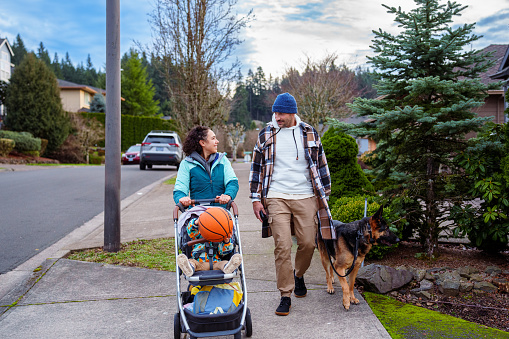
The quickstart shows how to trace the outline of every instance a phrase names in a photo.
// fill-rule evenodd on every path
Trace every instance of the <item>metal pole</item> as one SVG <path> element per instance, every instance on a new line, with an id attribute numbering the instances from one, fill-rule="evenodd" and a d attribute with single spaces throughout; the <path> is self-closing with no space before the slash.
<path id="1" fill-rule="evenodd" d="M 106 110 L 105 138 L 106 142 L 105 177 L 104 233 L 104 250 L 110 252 L 116 252 L 120 250 L 120 208 L 121 164 L 120 160 L 121 155 L 120 144 L 121 137 L 120 130 L 120 100 L 121 96 L 120 77 L 120 0 L 107 0 L 106 5 Z"/>

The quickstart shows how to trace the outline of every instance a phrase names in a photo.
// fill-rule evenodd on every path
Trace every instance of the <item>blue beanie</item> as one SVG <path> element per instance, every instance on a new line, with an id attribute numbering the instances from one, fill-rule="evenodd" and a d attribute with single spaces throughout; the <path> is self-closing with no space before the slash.
<path id="1" fill-rule="evenodd" d="M 283 94 L 278 95 L 272 107 L 272 112 L 285 113 L 294 113 L 294 114 L 298 113 L 297 110 L 297 104 L 295 99 L 291 94 L 287 93 L 283 93 Z"/>

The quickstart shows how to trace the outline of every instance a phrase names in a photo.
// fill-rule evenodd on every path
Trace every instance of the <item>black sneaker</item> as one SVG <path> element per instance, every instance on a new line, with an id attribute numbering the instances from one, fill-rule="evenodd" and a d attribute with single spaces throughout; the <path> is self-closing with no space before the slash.
<path id="1" fill-rule="evenodd" d="M 290 310 L 291 304 L 291 298 L 289 297 L 281 297 L 281 300 L 279 305 L 275 312 L 276 315 L 284 316 L 288 315 Z"/>
<path id="2" fill-rule="evenodd" d="M 295 272 L 294 270 L 294 274 L 295 286 L 294 293 L 297 298 L 301 298 L 306 296 L 307 294 L 307 288 L 306 288 L 303 276 L 300 278 L 296 277 Z"/>

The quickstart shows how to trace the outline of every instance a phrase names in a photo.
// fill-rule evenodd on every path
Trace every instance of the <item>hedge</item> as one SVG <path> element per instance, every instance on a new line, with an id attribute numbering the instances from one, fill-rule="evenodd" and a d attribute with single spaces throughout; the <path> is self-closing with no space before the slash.
<path id="1" fill-rule="evenodd" d="M 25 132 L 17 132 L 2 130 L 0 130 L 0 138 L 9 139 L 13 140 L 15 143 L 14 151 L 15 150 L 21 153 L 31 154 L 35 154 L 34 150 L 38 153 L 41 149 L 41 139 L 33 137 L 31 133 Z"/>
<path id="2" fill-rule="evenodd" d="M 367 211 L 366 216 L 372 216 L 380 207 L 380 205 L 373 196 L 359 195 L 360 196 L 348 197 L 344 197 L 337 199 L 331 207 L 331 215 L 334 220 L 338 220 L 342 222 L 347 223 L 362 219 L 364 216 L 365 202 L 365 198 L 367 198 Z M 381 259 L 390 251 L 397 247 L 397 245 L 387 246 L 379 244 L 379 245 L 373 247 L 366 257 L 368 259 Z M 400 236 L 399 231 L 395 226 L 391 227 L 391 223 L 395 218 L 390 208 L 386 206 L 383 210 L 383 217 L 390 227 L 393 232 Z"/>
<path id="3" fill-rule="evenodd" d="M 13 150 L 15 146 L 15 143 L 13 139 L 0 138 L 0 156 L 5 157 Z"/>
<path id="4" fill-rule="evenodd" d="M 175 124 L 173 122 L 156 117 L 121 115 L 121 149 L 126 150 L 131 146 L 142 142 L 146 135 L 148 133 L 152 130 L 176 130 Z M 105 124 L 105 113 L 81 113 L 82 116 L 88 119 L 94 118 L 104 126 Z M 105 145 L 104 139 L 98 143 L 98 147 L 104 147 Z"/>

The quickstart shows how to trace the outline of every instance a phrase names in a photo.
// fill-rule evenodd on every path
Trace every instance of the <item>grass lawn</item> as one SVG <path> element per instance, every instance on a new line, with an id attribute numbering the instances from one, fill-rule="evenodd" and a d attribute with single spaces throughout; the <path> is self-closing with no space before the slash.
<path id="1" fill-rule="evenodd" d="M 100 248 L 78 251 L 74 251 L 66 257 L 68 259 L 101 263 L 114 264 L 127 266 L 169 271 L 175 271 L 175 261 L 174 238 L 159 238 L 161 239 L 145 240 L 141 239 L 121 244 L 121 250 L 117 253 L 104 251 Z"/>

